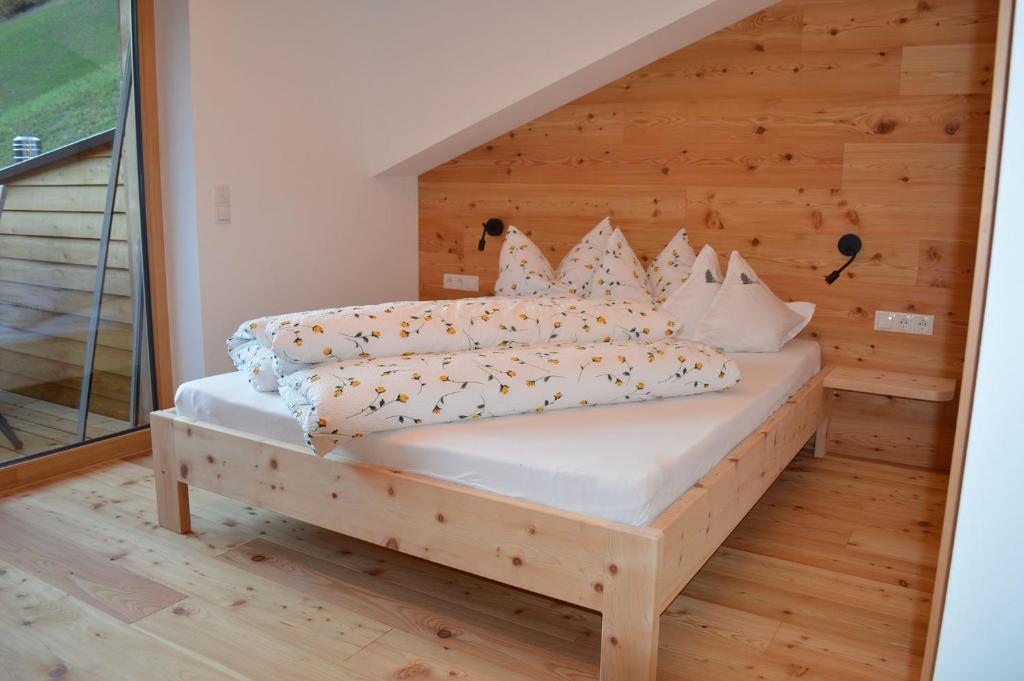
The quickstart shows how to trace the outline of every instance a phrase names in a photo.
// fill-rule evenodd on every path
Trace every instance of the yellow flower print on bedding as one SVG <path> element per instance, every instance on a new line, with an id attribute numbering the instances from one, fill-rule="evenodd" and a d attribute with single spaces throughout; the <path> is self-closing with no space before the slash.
<path id="1" fill-rule="evenodd" d="M 605 343 L 551 344 L 448 353 L 432 353 L 382 359 L 353 360 L 329 363 L 291 374 L 280 382 L 280 391 L 289 409 L 298 419 L 312 448 L 321 456 L 354 437 L 385 430 L 474 419 L 691 395 L 729 388 L 741 379 L 734 361 L 715 350 L 689 341 L 665 339 Z"/>
<path id="2" fill-rule="evenodd" d="M 629 301 L 559 297 L 498 298 L 490 297 L 442 301 L 416 301 L 344 308 L 288 316 L 268 323 L 266 332 L 270 349 L 278 360 L 274 367 L 279 377 L 329 359 L 341 361 L 362 357 L 389 357 L 430 352 L 451 352 L 558 342 L 645 340 L 670 336 L 675 332 L 675 321 L 668 313 L 658 310 L 648 301 Z"/>

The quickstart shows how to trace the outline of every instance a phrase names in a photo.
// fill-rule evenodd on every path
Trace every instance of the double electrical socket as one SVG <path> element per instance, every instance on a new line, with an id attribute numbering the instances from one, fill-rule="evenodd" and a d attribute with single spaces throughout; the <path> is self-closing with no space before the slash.
<path id="1" fill-rule="evenodd" d="M 445 273 L 443 277 L 443 288 L 448 289 L 467 291 L 479 291 L 479 277 L 474 275 L 464 275 Z"/>
<path id="2" fill-rule="evenodd" d="M 932 335 L 934 326 L 934 315 L 892 312 L 888 311 L 875 311 L 874 330 L 920 335 Z"/>

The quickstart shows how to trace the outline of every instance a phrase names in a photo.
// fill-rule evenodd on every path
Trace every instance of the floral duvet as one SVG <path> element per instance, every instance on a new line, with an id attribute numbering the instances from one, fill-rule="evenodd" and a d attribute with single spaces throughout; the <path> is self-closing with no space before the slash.
<path id="1" fill-rule="evenodd" d="M 734 361 L 719 352 L 695 343 L 670 338 L 658 340 L 618 340 L 609 342 L 546 344 L 444 353 L 413 354 L 385 359 L 361 359 L 329 362 L 288 375 L 280 381 L 280 393 L 300 423 L 312 448 L 321 456 L 350 440 L 370 433 L 420 425 L 453 422 L 470 419 L 674 397 L 726 389 L 740 381 L 740 372 Z"/>
<path id="2" fill-rule="evenodd" d="M 275 391 L 279 378 L 327 362 L 373 357 L 388 357 L 425 353 L 441 353 L 549 343 L 580 343 L 637 340 L 648 341 L 671 336 L 677 327 L 672 317 L 647 302 L 583 299 L 572 297 L 540 298 L 512 298 L 492 297 L 441 301 L 413 301 L 320 310 L 245 321 L 226 343 L 235 366 L 248 376 L 256 390 Z"/>

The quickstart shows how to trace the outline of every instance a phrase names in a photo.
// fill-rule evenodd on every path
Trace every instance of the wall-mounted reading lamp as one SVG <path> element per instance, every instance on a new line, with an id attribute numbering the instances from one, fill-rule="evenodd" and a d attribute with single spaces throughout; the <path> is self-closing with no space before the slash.
<path id="1" fill-rule="evenodd" d="M 862 247 L 861 239 L 855 234 L 850 233 L 842 236 L 838 242 L 838 249 L 841 254 L 849 258 L 849 260 L 839 268 L 835 270 L 825 277 L 827 283 L 832 284 L 838 279 L 840 275 L 855 259 Z"/>
<path id="2" fill-rule="evenodd" d="M 483 231 L 480 239 L 478 243 L 478 251 L 485 251 L 486 237 L 488 235 L 495 237 L 500 236 L 504 230 L 504 224 L 502 220 L 498 218 L 489 218 L 483 225 Z"/>

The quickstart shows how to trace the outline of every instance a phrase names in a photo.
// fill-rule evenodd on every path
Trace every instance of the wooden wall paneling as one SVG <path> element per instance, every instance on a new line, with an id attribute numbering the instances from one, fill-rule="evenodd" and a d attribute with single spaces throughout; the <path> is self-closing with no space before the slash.
<path id="1" fill-rule="evenodd" d="M 819 339 L 827 363 L 956 378 L 963 366 L 987 140 L 997 0 L 785 0 L 437 167 L 420 177 L 420 296 L 428 299 L 464 295 L 441 287 L 444 272 L 478 274 L 483 294 L 494 289 L 499 249 L 493 239 L 484 253 L 475 250 L 481 221 L 497 216 L 529 233 L 555 266 L 575 241 L 605 215 L 610 215 L 645 262 L 656 255 L 679 226 L 685 225 L 696 248 L 710 242 L 725 260 L 730 249 L 740 250 L 780 297 L 815 301 L 818 313 L 804 335 Z M 948 465 L 952 406 L 877 405 L 867 396 L 843 396 L 829 436 L 838 452 L 942 468 Z M 935 314 L 935 334 L 929 338 L 872 331 L 875 309 Z M 840 281 L 829 287 L 822 278 L 842 262 L 835 241 L 851 230 L 863 237 L 864 251 Z M 871 413 L 875 432 L 865 432 L 859 418 Z M 905 419 L 919 420 L 906 430 Z"/>
<path id="2" fill-rule="evenodd" d="M 73 291 L 64 289 L 39 287 L 4 280 L 0 290 L 0 302 L 43 311 L 82 316 L 87 314 L 91 303 L 91 294 L 86 291 Z M 123 296 L 105 295 L 103 299 L 101 315 L 104 320 L 113 320 L 123 323 L 130 324 L 132 313 L 129 299 Z"/>
<path id="3" fill-rule="evenodd" d="M 0 250 L 9 258 L 44 262 L 93 266 L 97 262 L 98 242 L 94 239 L 64 238 L 56 239 L 44 236 L 6 235 L 0 234 Z M 127 243 L 123 241 L 111 241 L 108 256 L 108 266 L 117 269 L 127 269 L 129 260 Z"/>
<path id="4" fill-rule="evenodd" d="M 889 461 L 895 460 L 905 464 L 938 469 L 948 469 L 955 425 L 956 413 L 955 403 L 940 403 L 847 392 L 829 391 L 828 398 L 831 411 L 827 450 L 829 454 L 851 455 L 874 460 Z M 900 427 L 878 428 L 879 423 L 898 423 Z"/>
<path id="5" fill-rule="evenodd" d="M 845 145 L 842 184 L 844 188 L 872 190 L 880 186 L 898 187 L 901 183 L 911 190 L 905 194 L 909 202 L 923 201 L 943 190 L 962 192 L 977 201 L 984 171 L 984 145 L 944 143 L 893 143 L 885 144 L 858 143 Z"/>
<path id="6" fill-rule="evenodd" d="M 961 44 L 949 45 L 908 46 L 904 49 L 900 83 L 900 93 L 908 95 L 923 94 L 956 94 L 987 93 L 991 91 L 993 53 L 994 45 Z"/>
<path id="7" fill-rule="evenodd" d="M 0 257 L 0 280 L 77 291 L 91 291 L 94 284 L 94 267 L 29 261 Z M 125 270 L 110 269 L 107 273 L 106 291 L 118 295 L 128 297 L 130 293 L 130 281 Z"/>
<path id="8" fill-rule="evenodd" d="M 107 187 L 99 185 L 85 186 L 70 186 L 49 184 L 40 186 L 28 185 L 8 185 L 9 194 L 5 206 L 5 210 L 18 211 L 34 211 L 51 212 L 55 211 L 74 212 L 102 213 Z M 124 210 L 124 199 L 120 191 L 114 209 L 121 214 Z"/>
<path id="9" fill-rule="evenodd" d="M 986 43 L 994 40 L 996 24 L 996 12 L 992 3 L 981 0 L 877 0 L 844 0 L 808 5 L 804 12 L 803 48 L 812 50 L 833 49 L 870 49 L 907 46 Z"/>
<path id="10" fill-rule="evenodd" d="M 86 213 L 60 212 L 13 212 L 3 216 L 0 220 L 0 234 L 98 239 L 100 235 L 100 226 L 93 215 Z M 111 235 L 112 241 L 124 241 L 127 237 L 126 217 L 122 214 L 114 214 Z"/>
<path id="11" fill-rule="evenodd" d="M 638 101 L 676 101 L 689 98 L 712 99 L 749 99 L 752 86 L 775 97 L 812 99 L 833 96 L 873 97 L 900 94 L 900 50 L 857 49 L 853 50 L 790 50 L 779 48 L 771 51 L 766 47 L 762 50 L 731 50 L 711 55 L 685 48 L 581 98 L 579 102 Z"/>
<path id="12" fill-rule="evenodd" d="M 6 304 L 0 300 L 0 326 L 21 328 L 30 327 L 39 332 L 49 335 L 72 339 L 84 342 L 88 333 L 82 328 L 87 321 L 86 317 L 70 314 L 55 314 L 35 308 L 29 308 Z M 131 349 L 131 326 L 123 323 L 101 319 L 99 341 L 100 345 L 127 350 Z"/>
<path id="13" fill-rule="evenodd" d="M 77 405 L 82 366 L 109 165 L 111 158 L 109 144 L 13 179 L 5 185 L 5 202 L 0 217 L 0 333 L 3 337 L 3 370 L 0 374 L 0 388 L 73 407 Z M 124 192 L 119 194 L 113 223 L 98 350 L 93 411 L 107 416 L 126 419 L 131 358 L 130 336 L 131 308 L 130 262 Z"/>

